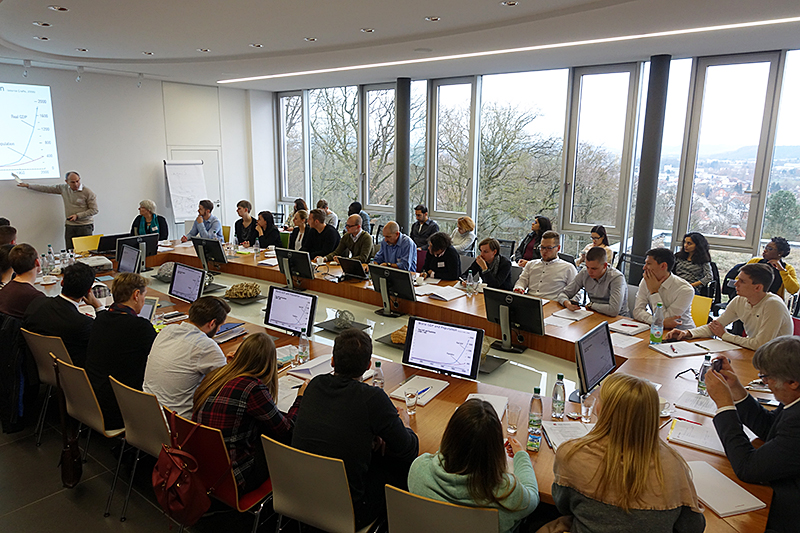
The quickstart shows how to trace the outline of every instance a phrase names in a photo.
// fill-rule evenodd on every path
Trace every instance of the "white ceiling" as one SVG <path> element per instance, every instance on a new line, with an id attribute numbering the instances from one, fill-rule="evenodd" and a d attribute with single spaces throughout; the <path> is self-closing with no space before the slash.
<path id="1" fill-rule="evenodd" d="M 33 60 L 33 67 L 65 68 L 86 67 L 86 74 L 104 72 L 214 86 L 221 79 L 268 75 L 517 48 L 794 17 L 800 17 L 800 3 L 796 0 L 757 2 L 750 0 L 518 0 L 518 6 L 506 7 L 497 0 L 301 0 L 290 2 L 271 0 L 58 0 L 67 12 L 50 11 L 48 0 L 0 0 L 0 62 L 22 65 L 22 59 Z M 645 59 L 654 54 L 672 54 L 675 58 L 800 47 L 800 21 L 782 24 L 574 46 L 479 57 L 278 78 L 232 84 L 232 87 L 278 90 L 390 81 L 398 77 L 431 78 L 597 64 Z M 50 22 L 51 27 L 36 27 L 34 21 Z M 437 23 L 424 20 L 428 16 L 442 17 Z M 374 28 L 374 33 L 363 33 L 360 28 Z M 46 41 L 35 40 L 36 35 L 50 38 Z M 317 42 L 306 42 L 305 37 L 317 38 Z M 196 51 L 207 47 L 208 54 Z"/>

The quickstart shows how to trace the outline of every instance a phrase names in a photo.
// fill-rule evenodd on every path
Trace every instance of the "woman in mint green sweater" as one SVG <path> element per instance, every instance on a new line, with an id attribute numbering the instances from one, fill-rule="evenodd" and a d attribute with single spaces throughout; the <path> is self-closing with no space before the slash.
<path id="1" fill-rule="evenodd" d="M 414 461 L 409 472 L 408 483 L 410 493 L 455 504 L 479 507 L 489 507 L 499 509 L 500 532 L 510 532 L 526 517 L 534 511 L 539 502 L 538 486 L 530 458 L 520 443 L 514 438 L 508 439 L 513 451 L 513 473 L 507 472 L 506 452 L 503 442 L 503 434 L 501 422 L 490 403 L 473 398 L 461 405 L 451 418 L 444 432 L 439 452 L 435 454 L 423 454 Z"/>

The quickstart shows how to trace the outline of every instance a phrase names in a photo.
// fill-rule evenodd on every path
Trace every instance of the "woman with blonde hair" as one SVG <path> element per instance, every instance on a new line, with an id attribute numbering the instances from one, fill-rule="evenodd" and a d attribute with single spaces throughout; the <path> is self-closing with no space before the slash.
<path id="1" fill-rule="evenodd" d="M 307 223 L 309 214 L 307 210 L 300 210 L 294 213 L 292 221 L 294 228 L 289 238 L 289 244 L 287 248 L 300 251 L 304 237 L 308 227 Z"/>
<path id="2" fill-rule="evenodd" d="M 261 332 L 250 335 L 245 339 L 227 365 L 209 373 L 195 391 L 193 421 L 221 430 L 231 458 L 233 472 L 240 490 L 243 494 L 259 487 L 269 476 L 267 467 L 259 440 L 262 433 L 276 440 L 289 443 L 306 384 L 299 389 L 297 398 L 285 416 L 276 407 L 278 392 L 278 371 L 275 345 L 268 334 Z"/>
<path id="3" fill-rule="evenodd" d="M 555 480 L 552 489 L 553 498 L 562 517 L 541 528 L 539 532 L 570 531 L 574 533 L 679 532 L 685 533 L 702 532 L 706 526 L 691 477 L 691 472 L 686 462 L 659 437 L 659 401 L 656 389 L 646 380 L 616 372 L 607 378 L 601 387 L 598 421 L 587 436 L 567 442 L 558 448 L 554 465 Z"/>
<path id="4" fill-rule="evenodd" d="M 166 221 L 164 217 L 156 214 L 156 204 L 152 200 L 146 199 L 139 202 L 139 215 L 136 216 L 132 223 L 130 235 L 143 235 L 153 233 L 159 233 L 159 240 L 167 240 L 170 232 Z"/>
<path id="5" fill-rule="evenodd" d="M 461 255 L 466 255 L 470 252 L 475 252 L 472 248 L 473 244 L 477 239 L 475 231 L 476 226 L 474 221 L 469 216 L 464 216 L 457 219 L 457 224 L 450 236 L 454 249 Z"/>

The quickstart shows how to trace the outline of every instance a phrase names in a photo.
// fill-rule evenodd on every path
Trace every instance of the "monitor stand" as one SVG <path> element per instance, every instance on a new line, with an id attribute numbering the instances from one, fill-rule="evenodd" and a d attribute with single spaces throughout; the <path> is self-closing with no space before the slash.
<path id="1" fill-rule="evenodd" d="M 494 356 L 487 354 L 485 360 L 481 363 L 479 368 L 479 372 L 483 374 L 487 374 L 491 373 L 508 361 L 508 359 Z"/>
<path id="2" fill-rule="evenodd" d="M 500 317 L 501 335 L 502 340 L 493 342 L 490 348 L 510 353 L 522 353 L 526 347 L 521 345 L 514 345 L 511 341 L 512 335 L 509 314 L 509 308 L 505 305 L 501 305 L 499 308 Z"/>
<path id="3" fill-rule="evenodd" d="M 375 311 L 375 314 L 386 317 L 396 318 L 397 317 L 403 316 L 403 313 L 392 311 L 390 298 L 386 278 L 380 277 L 379 283 L 380 287 L 380 295 L 381 293 L 383 307 Z"/>
<path id="4" fill-rule="evenodd" d="M 569 402 L 581 404 L 580 397 L 581 395 L 579 389 L 575 389 L 569 396 L 568 398 Z"/>
<path id="5" fill-rule="evenodd" d="M 140 260 L 139 273 L 145 272 L 153 270 L 151 267 L 147 267 L 145 263 L 146 261 L 146 242 L 139 242 Z"/>
<path id="6" fill-rule="evenodd" d="M 208 267 L 208 263 L 203 245 L 198 245 L 197 248 L 198 255 L 201 262 L 201 264 L 206 275 L 210 273 L 215 274 L 220 273 L 210 271 Z M 205 294 L 228 288 L 223 285 L 215 283 L 211 283 L 204 287 L 202 293 Z"/>

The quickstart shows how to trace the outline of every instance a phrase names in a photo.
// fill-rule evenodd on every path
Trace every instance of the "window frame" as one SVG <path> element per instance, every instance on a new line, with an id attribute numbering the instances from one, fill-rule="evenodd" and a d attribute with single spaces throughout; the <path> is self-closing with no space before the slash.
<path id="1" fill-rule="evenodd" d="M 289 195 L 286 148 L 285 114 L 284 113 L 283 98 L 297 96 L 301 98 L 302 115 L 301 122 L 303 163 L 303 177 L 304 189 L 303 198 L 309 198 L 310 190 L 310 150 L 308 120 L 308 99 L 307 90 L 277 92 L 275 101 L 276 131 L 276 162 L 277 170 L 276 174 L 278 189 L 278 203 L 293 204 L 296 196 Z"/>
<path id="2" fill-rule="evenodd" d="M 397 86 L 396 82 L 363 85 L 359 86 L 359 151 L 359 189 L 360 201 L 365 209 L 369 208 L 370 212 L 391 214 L 395 213 L 395 205 L 374 204 L 370 203 L 369 186 L 370 181 L 369 168 L 369 156 L 367 147 L 369 146 L 369 105 L 368 92 L 373 91 L 390 89 L 394 91 L 395 135 L 394 161 L 395 171 L 395 185 L 396 183 L 396 169 L 397 163 L 396 140 L 397 127 L 396 118 L 396 92 Z"/>

